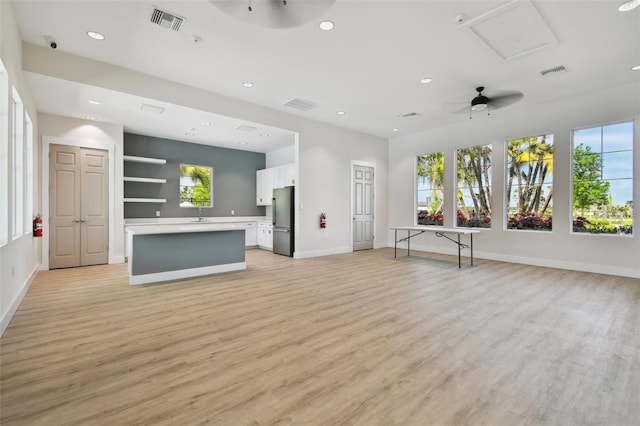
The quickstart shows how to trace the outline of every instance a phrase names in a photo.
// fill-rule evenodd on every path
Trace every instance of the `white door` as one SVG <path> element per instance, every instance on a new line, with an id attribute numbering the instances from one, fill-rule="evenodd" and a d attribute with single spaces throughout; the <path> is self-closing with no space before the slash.
<path id="1" fill-rule="evenodd" d="M 108 263 L 108 152 L 100 150 L 51 144 L 50 149 L 50 251 L 49 255 L 50 269 Z"/>
<path id="2" fill-rule="evenodd" d="M 353 170 L 354 193 L 353 218 L 353 251 L 357 250 L 372 249 L 374 240 L 374 217 L 373 213 L 374 199 L 374 169 L 369 167 L 354 165 Z"/>

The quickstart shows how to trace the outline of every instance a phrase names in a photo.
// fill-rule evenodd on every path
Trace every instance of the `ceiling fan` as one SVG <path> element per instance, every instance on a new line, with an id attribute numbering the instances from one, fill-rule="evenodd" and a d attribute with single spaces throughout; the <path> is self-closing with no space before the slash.
<path id="1" fill-rule="evenodd" d="M 480 86 L 476 88 L 477 94 L 470 102 L 463 102 L 467 104 L 465 107 L 455 110 L 456 113 L 469 112 L 471 118 L 472 111 L 481 111 L 487 109 L 488 115 L 490 110 L 500 109 L 510 105 L 522 99 L 524 94 L 515 91 L 505 92 L 489 97 L 483 94 L 484 86 Z M 451 105 L 458 105 L 461 103 L 455 103 Z"/>

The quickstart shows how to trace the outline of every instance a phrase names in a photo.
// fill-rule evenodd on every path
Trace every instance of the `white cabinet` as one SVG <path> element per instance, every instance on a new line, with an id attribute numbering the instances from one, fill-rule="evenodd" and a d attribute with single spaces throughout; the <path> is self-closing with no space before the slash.
<path id="1" fill-rule="evenodd" d="M 275 182 L 275 169 L 271 168 L 256 171 L 256 204 L 259 206 L 263 206 L 272 205 L 272 195 Z"/>
<path id="2" fill-rule="evenodd" d="M 272 250 L 273 246 L 273 226 L 270 221 L 258 222 L 257 244 L 259 248 L 265 249 Z"/>
<path id="3" fill-rule="evenodd" d="M 274 168 L 276 169 L 276 182 L 273 188 L 279 188 L 287 186 L 295 186 L 295 166 L 293 163 Z"/>
<path id="4" fill-rule="evenodd" d="M 257 229 L 256 222 L 248 222 L 244 224 L 245 226 L 245 247 L 254 247 L 258 245 L 257 239 L 258 235 L 258 231 Z"/>
<path id="5" fill-rule="evenodd" d="M 258 170 L 256 174 L 256 204 L 259 206 L 263 206 L 272 205 L 273 189 L 288 186 L 295 186 L 295 167 L 294 163 L 260 170 Z"/>

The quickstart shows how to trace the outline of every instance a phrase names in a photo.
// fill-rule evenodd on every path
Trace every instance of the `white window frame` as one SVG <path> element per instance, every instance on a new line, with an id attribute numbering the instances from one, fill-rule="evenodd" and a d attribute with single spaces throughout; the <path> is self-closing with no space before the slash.
<path id="1" fill-rule="evenodd" d="M 602 128 L 614 125 L 630 123 L 632 127 L 632 138 L 631 153 L 630 157 L 632 162 L 631 187 L 634 188 L 634 184 L 636 177 L 634 172 L 635 168 L 634 161 L 636 149 L 635 143 L 636 131 L 636 120 L 624 120 L 575 128 L 571 130 L 571 139 L 570 180 L 570 195 L 569 199 L 570 205 L 570 220 L 569 227 L 571 235 L 588 236 L 595 236 L 631 238 L 638 234 L 634 228 L 631 234 L 617 234 L 590 232 L 578 232 L 574 230 L 573 218 L 574 208 L 574 193 L 573 189 L 574 181 L 574 160 L 576 144 L 575 139 L 576 132 L 587 129 Z M 635 213 L 631 215 L 632 225 L 635 229 L 637 225 L 635 218 L 638 216 Z M 634 208 L 636 203 L 635 195 L 635 191 L 632 190 L 630 194 Z M 599 153 L 600 155 L 610 152 L 601 150 Z"/>
<path id="2" fill-rule="evenodd" d="M 493 171 L 494 163 L 493 158 L 494 154 L 493 145 L 495 144 L 489 142 L 483 144 L 470 146 L 468 147 L 456 148 L 454 152 L 455 158 L 455 173 L 454 200 L 453 204 L 454 208 L 454 223 L 456 228 L 463 228 L 472 229 L 476 228 L 483 229 L 492 229 L 494 226 L 495 206 L 491 198 L 489 199 L 491 212 L 491 219 L 488 226 L 466 226 L 458 224 L 458 213 L 459 207 L 458 203 L 459 181 L 459 168 L 458 155 L 460 150 L 472 149 L 488 147 L 491 150 L 490 157 L 491 164 L 490 165 L 491 169 L 488 188 L 493 195 L 495 186 L 494 183 L 494 175 Z"/>
<path id="3" fill-rule="evenodd" d="M 510 217 L 509 210 L 511 203 L 510 196 L 514 195 L 507 192 L 508 187 L 510 159 L 509 152 L 509 145 L 511 141 L 521 139 L 529 139 L 543 137 L 550 137 L 551 141 L 550 146 L 552 146 L 554 150 L 550 157 L 553 163 L 555 152 L 555 138 L 553 132 L 544 132 L 535 136 L 518 137 L 506 139 L 504 146 L 504 167 L 504 206 L 504 229 L 509 232 L 539 232 L 546 233 L 553 232 L 553 224 L 551 229 L 546 230 L 538 229 L 526 229 L 510 228 L 509 223 Z M 550 176 L 550 183 L 544 183 L 550 185 L 553 191 L 554 180 L 553 167 Z M 517 188 L 518 184 L 514 182 L 512 188 Z M 553 210 L 553 199 L 551 202 L 551 207 Z"/>
<path id="4" fill-rule="evenodd" d="M 23 235 L 22 231 L 23 227 L 24 213 L 24 114 L 24 106 L 16 89 L 12 86 L 12 124 L 11 128 L 12 134 L 12 162 L 11 167 L 13 179 L 13 204 L 12 227 L 12 239 L 15 240 Z"/>
<path id="5" fill-rule="evenodd" d="M 33 123 L 29 114 L 25 111 L 24 115 L 25 143 L 25 194 L 24 227 L 24 234 L 26 235 L 32 233 L 32 220 L 35 216 L 33 199 L 34 189 L 34 160 L 33 149 L 34 151 Z"/>
<path id="6" fill-rule="evenodd" d="M 9 116 L 9 84 L 8 75 L 1 61 L 0 62 L 0 248 L 9 242 L 9 190 L 10 185 L 9 180 L 9 129 L 10 125 Z"/>

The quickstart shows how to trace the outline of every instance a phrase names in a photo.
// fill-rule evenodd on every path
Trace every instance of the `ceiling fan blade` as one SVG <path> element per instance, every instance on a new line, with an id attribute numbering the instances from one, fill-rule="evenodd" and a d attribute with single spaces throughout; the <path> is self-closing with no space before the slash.
<path id="1" fill-rule="evenodd" d="M 467 101 L 461 101 L 459 102 L 449 102 L 444 104 L 444 110 L 448 113 L 461 113 L 466 111 L 468 112 L 470 107 L 470 103 Z"/>
<path id="2" fill-rule="evenodd" d="M 493 109 L 497 109 L 505 107 L 517 102 L 523 98 L 523 94 L 519 92 L 512 92 L 489 98 L 489 106 L 493 108 Z"/>

